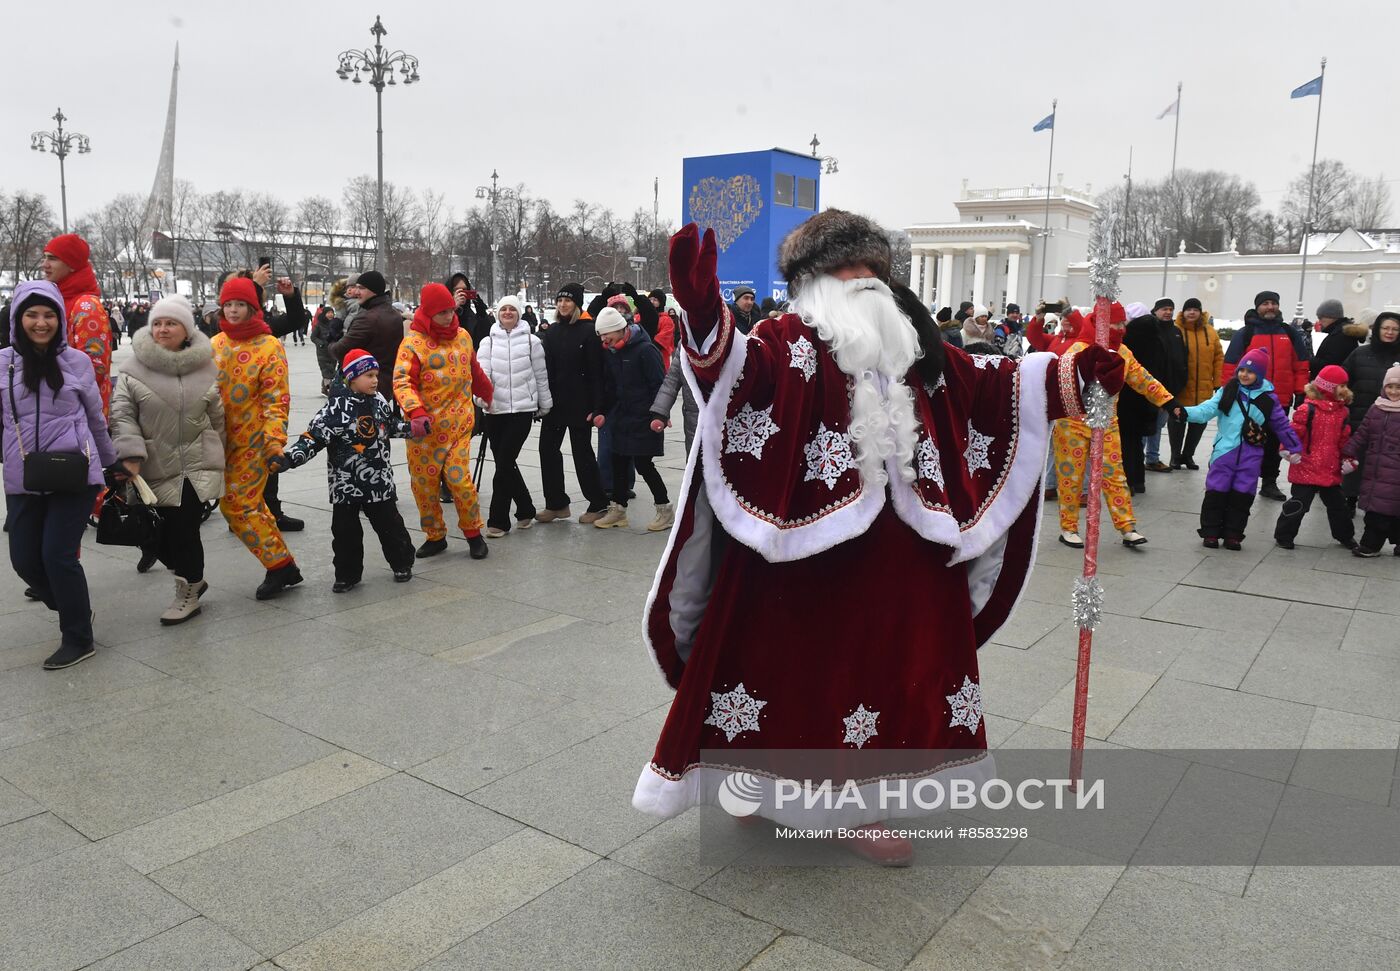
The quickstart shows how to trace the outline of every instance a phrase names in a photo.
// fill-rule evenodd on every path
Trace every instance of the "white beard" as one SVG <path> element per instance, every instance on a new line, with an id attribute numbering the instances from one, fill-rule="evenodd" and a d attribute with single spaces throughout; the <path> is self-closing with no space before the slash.
<path id="1" fill-rule="evenodd" d="M 860 278 L 843 281 L 825 273 L 803 281 L 800 295 L 793 300 L 793 309 L 809 323 L 828 346 L 838 367 L 854 380 L 849 430 L 853 452 L 863 482 L 870 487 L 883 488 L 888 480 L 884 462 L 893 454 L 903 482 L 913 482 L 917 421 L 913 395 L 903 379 L 922 353 L 914 326 L 898 306 L 888 285 L 874 278 Z"/>

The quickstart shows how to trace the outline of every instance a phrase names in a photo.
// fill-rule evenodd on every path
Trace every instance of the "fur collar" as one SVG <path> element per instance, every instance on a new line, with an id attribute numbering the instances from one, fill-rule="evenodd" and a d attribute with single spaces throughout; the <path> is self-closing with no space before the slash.
<path id="1" fill-rule="evenodd" d="M 172 351 L 155 342 L 148 326 L 140 329 L 132 339 L 134 355 L 139 362 L 153 371 L 173 376 L 180 376 L 189 374 L 212 362 L 212 348 L 209 338 L 197 329 L 191 333 L 189 346 Z"/>

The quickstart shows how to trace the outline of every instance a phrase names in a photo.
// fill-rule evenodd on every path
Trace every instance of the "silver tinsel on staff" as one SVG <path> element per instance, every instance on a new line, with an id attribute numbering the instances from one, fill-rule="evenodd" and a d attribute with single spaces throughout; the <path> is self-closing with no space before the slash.
<path id="1" fill-rule="evenodd" d="M 1089 577 L 1081 577 L 1075 579 L 1072 597 L 1072 615 L 1077 627 L 1083 630 L 1095 630 L 1101 622 L 1102 610 L 1105 600 L 1105 593 L 1101 582 L 1097 576 Z"/>

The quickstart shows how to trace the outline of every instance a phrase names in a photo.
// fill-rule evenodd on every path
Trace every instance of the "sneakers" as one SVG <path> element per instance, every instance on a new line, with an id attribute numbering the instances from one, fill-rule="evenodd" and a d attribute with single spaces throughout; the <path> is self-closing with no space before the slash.
<path id="1" fill-rule="evenodd" d="M 1259 493 L 1260 497 L 1276 501 L 1284 501 L 1286 497 L 1275 482 L 1266 482 L 1259 488 Z"/>
<path id="2" fill-rule="evenodd" d="M 419 559 L 425 559 L 442 553 L 446 551 L 448 546 L 446 538 L 435 540 L 428 539 L 416 549 L 416 557 Z"/>
<path id="3" fill-rule="evenodd" d="M 1163 473 L 1169 473 L 1173 470 L 1171 466 L 1158 460 L 1157 461 L 1145 464 L 1144 468 L 1148 471 Z"/>
<path id="4" fill-rule="evenodd" d="M 276 517 L 276 523 L 277 527 L 280 532 L 298 532 L 304 530 L 305 524 L 303 520 L 284 515 Z"/>
<path id="5" fill-rule="evenodd" d="M 200 598 L 208 588 L 208 582 L 203 580 L 191 583 L 176 575 L 175 580 L 175 596 L 170 606 L 159 618 L 161 624 L 165 626 L 177 625 L 199 614 L 202 608 L 199 603 Z"/>
<path id="6" fill-rule="evenodd" d="M 153 549 L 145 549 L 143 548 L 136 567 L 138 573 L 143 574 L 147 573 L 154 565 L 158 558 L 157 552 Z"/>
<path id="7" fill-rule="evenodd" d="M 406 567 L 402 569 L 394 570 L 393 575 L 395 582 L 401 583 L 410 581 L 413 575 L 410 567 Z"/>
<path id="8" fill-rule="evenodd" d="M 1143 545 L 1148 542 L 1147 538 L 1134 529 L 1128 529 L 1121 532 L 1123 546 L 1131 548 Z"/>
<path id="9" fill-rule="evenodd" d="M 361 580 L 336 580 L 331 587 L 333 593 L 343 593 L 353 589 L 360 584 Z"/>
<path id="10" fill-rule="evenodd" d="M 594 524 L 606 515 L 607 509 L 601 510 L 591 510 L 586 512 L 579 517 L 579 522 L 583 524 Z"/>
<path id="11" fill-rule="evenodd" d="M 1364 558 L 1369 558 L 1378 557 L 1381 552 L 1379 549 L 1370 549 L 1359 544 L 1351 550 L 1353 556 Z"/>
<path id="12" fill-rule="evenodd" d="M 58 670 L 73 666 L 95 655 L 95 650 L 92 644 L 81 647 L 64 644 L 45 660 L 42 666 L 44 670 Z"/>
<path id="13" fill-rule="evenodd" d="M 608 510 L 592 524 L 597 528 L 628 527 L 627 508 L 614 502 L 609 504 Z"/>
<path id="14" fill-rule="evenodd" d="M 537 522 L 544 523 L 549 523 L 558 520 L 567 519 L 571 517 L 571 511 L 567 506 L 557 510 L 545 509 L 537 513 L 534 518 Z"/>
<path id="15" fill-rule="evenodd" d="M 655 518 L 646 527 L 648 531 L 663 531 L 668 529 L 673 525 L 675 518 L 674 504 L 670 503 L 657 505 Z"/>
<path id="16" fill-rule="evenodd" d="M 482 535 L 467 538 L 469 547 L 469 554 L 472 559 L 480 560 L 486 558 L 489 554 L 489 547 Z"/>
<path id="17" fill-rule="evenodd" d="M 1242 548 L 1242 537 L 1227 537 L 1224 540 L 1224 549 L 1232 551 L 1240 551 Z"/>
<path id="18" fill-rule="evenodd" d="M 288 588 L 302 582 L 303 578 L 294 562 L 279 568 L 267 571 L 264 581 L 258 587 L 255 593 L 255 598 L 260 601 L 270 599 L 278 595 Z"/>
<path id="19" fill-rule="evenodd" d="M 1349 550 L 1354 550 L 1357 546 L 1357 541 L 1353 538 L 1338 540 L 1339 545 Z M 1397 546 L 1397 555 L 1400 555 L 1400 546 Z"/>
<path id="20" fill-rule="evenodd" d="M 525 530 L 531 528 L 534 524 L 534 517 L 529 517 L 531 518 L 520 519 L 516 521 L 516 528 L 520 530 Z"/>
<path id="21" fill-rule="evenodd" d="M 483 531 L 486 538 L 493 539 L 497 539 L 505 537 L 508 531 L 492 526 L 487 526 Z"/>
<path id="22" fill-rule="evenodd" d="M 1214 536 L 1207 536 L 1202 538 L 1202 544 L 1204 548 L 1211 549 L 1219 549 L 1219 539 Z"/>
<path id="23" fill-rule="evenodd" d="M 1071 548 L 1080 549 L 1084 548 L 1084 541 L 1076 531 L 1062 531 L 1059 537 L 1059 542 Z"/>

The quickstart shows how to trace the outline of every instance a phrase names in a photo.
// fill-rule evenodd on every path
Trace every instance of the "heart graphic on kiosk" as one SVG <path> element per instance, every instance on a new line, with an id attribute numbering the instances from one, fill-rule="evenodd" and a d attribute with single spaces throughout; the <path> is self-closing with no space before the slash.
<path id="1" fill-rule="evenodd" d="M 758 180 L 750 175 L 737 175 L 726 179 L 711 177 L 702 178 L 691 188 L 688 204 L 690 219 L 703 227 L 713 227 L 719 250 L 725 251 L 748 229 L 758 220 L 763 204 L 761 186 Z"/>

